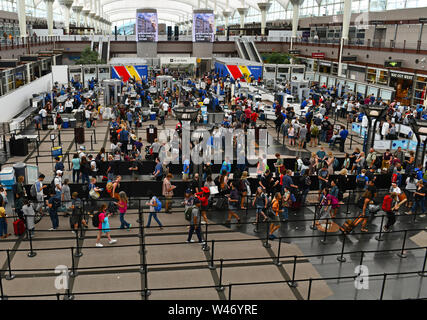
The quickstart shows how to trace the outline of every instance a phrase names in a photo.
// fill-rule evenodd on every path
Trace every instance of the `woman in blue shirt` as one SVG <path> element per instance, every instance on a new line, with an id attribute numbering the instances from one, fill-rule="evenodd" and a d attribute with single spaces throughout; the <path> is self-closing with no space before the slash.
<path id="1" fill-rule="evenodd" d="M 75 153 L 71 162 L 72 162 L 71 169 L 72 167 L 72 171 L 73 183 L 75 183 L 76 181 L 75 177 L 77 176 L 77 184 L 78 182 L 79 184 L 80 166 L 80 159 L 78 154 L 76 153 Z"/>

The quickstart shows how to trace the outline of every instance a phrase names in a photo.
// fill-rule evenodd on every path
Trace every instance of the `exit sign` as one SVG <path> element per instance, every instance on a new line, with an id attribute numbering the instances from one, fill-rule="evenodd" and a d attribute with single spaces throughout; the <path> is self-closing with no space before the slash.
<path id="1" fill-rule="evenodd" d="M 384 66 L 388 68 L 398 68 L 402 66 L 402 61 L 385 61 Z"/>

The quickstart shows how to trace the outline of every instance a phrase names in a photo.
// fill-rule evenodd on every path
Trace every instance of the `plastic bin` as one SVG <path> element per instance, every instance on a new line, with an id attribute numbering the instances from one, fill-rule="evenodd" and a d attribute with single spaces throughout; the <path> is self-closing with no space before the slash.
<path id="1" fill-rule="evenodd" d="M 0 181 L 3 186 L 8 190 L 12 190 L 12 186 L 16 183 L 15 174 L 13 167 L 5 167 L 1 170 L 0 175 Z"/>
<path id="2" fill-rule="evenodd" d="M 150 120 L 152 121 L 156 120 L 156 113 L 154 112 L 150 112 Z"/>
<path id="3" fill-rule="evenodd" d="M 63 118 L 62 128 L 69 128 L 69 118 Z"/>

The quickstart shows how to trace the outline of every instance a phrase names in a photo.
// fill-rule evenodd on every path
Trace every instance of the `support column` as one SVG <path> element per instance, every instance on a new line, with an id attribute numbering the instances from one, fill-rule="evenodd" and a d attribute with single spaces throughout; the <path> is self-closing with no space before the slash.
<path id="1" fill-rule="evenodd" d="M 230 15 L 231 17 L 232 12 L 227 10 L 225 10 L 224 12 L 223 10 L 223 15 L 225 19 L 224 28 L 225 35 L 227 36 L 227 32 L 229 20 Z"/>
<path id="2" fill-rule="evenodd" d="M 96 31 L 95 21 L 94 16 L 95 18 L 95 14 L 92 10 L 89 14 L 89 19 L 90 17 L 89 22 L 90 26 L 93 27 L 93 33 L 97 32 Z"/>
<path id="3" fill-rule="evenodd" d="M 17 0 L 17 10 L 19 23 L 20 35 L 21 37 L 25 37 L 27 36 L 26 25 L 26 21 L 25 4 L 25 0 Z"/>
<path id="4" fill-rule="evenodd" d="M 73 11 L 76 15 L 76 27 L 80 27 L 81 14 L 83 9 L 83 6 L 79 6 L 81 5 L 77 6 L 73 6 L 72 9 Z"/>
<path id="5" fill-rule="evenodd" d="M 217 0 L 214 0 L 214 27 L 213 25 L 214 29 L 214 35 L 216 35 L 217 18 L 218 13 L 217 8 Z"/>
<path id="6" fill-rule="evenodd" d="M 339 59 L 337 60 L 339 61 L 338 66 L 338 76 L 342 76 L 342 61 L 343 47 L 348 40 L 349 28 L 350 24 L 351 10 L 351 0 L 344 0 L 343 22 L 342 31 L 342 35 L 340 43 Z"/>
<path id="7" fill-rule="evenodd" d="M 271 6 L 271 3 L 267 2 L 261 2 L 263 3 L 258 3 L 258 6 L 261 12 L 261 36 L 265 36 L 266 19 L 266 15 L 268 10 Z"/>
<path id="8" fill-rule="evenodd" d="M 293 12 L 292 29 L 292 33 L 291 44 L 290 49 L 293 50 L 293 42 L 296 40 L 297 36 L 298 27 L 299 15 L 299 8 L 303 1 L 304 0 L 290 0 L 293 6 Z"/>
<path id="9" fill-rule="evenodd" d="M 46 2 L 47 12 L 47 18 L 48 34 L 49 36 L 53 36 L 53 6 L 54 0 L 44 0 L 45 4 Z"/>
<path id="10" fill-rule="evenodd" d="M 84 19 L 84 27 L 89 27 L 89 22 L 88 20 L 90 19 L 88 19 L 90 11 L 89 9 L 83 9 L 82 12 Z"/>
<path id="11" fill-rule="evenodd" d="M 63 5 L 64 13 L 65 34 L 70 34 L 69 26 L 70 24 L 70 10 L 72 6 L 74 0 L 59 0 L 59 3 L 62 7 Z"/>
<path id="12" fill-rule="evenodd" d="M 249 8 L 237 8 L 237 10 L 240 16 L 240 28 L 244 29 L 245 19 L 245 18 L 249 10 Z M 243 35 L 243 30 L 240 30 L 240 35 Z"/>

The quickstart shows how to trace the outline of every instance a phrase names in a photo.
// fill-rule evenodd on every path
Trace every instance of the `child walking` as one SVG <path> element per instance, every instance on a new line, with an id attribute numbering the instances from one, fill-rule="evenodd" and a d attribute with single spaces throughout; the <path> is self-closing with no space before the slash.
<path id="1" fill-rule="evenodd" d="M 97 236 L 96 243 L 96 247 L 103 247 L 103 246 L 100 242 L 101 237 L 103 232 L 104 233 L 105 233 L 108 239 L 110 244 L 116 243 L 117 241 L 116 239 L 112 239 L 110 235 L 110 231 L 109 218 L 112 214 L 110 213 L 106 214 L 107 204 L 102 204 L 101 208 L 99 213 L 97 213 L 99 222 L 98 229 L 99 230 Z"/>
<path id="2" fill-rule="evenodd" d="M 127 228 L 128 232 L 130 230 L 131 224 L 125 221 L 124 216 L 127 210 L 128 206 L 128 199 L 126 194 L 124 191 L 120 191 L 122 192 L 119 192 L 119 202 L 115 203 L 118 205 L 120 216 L 120 223 L 121 221 L 120 229 L 122 229 Z"/>

